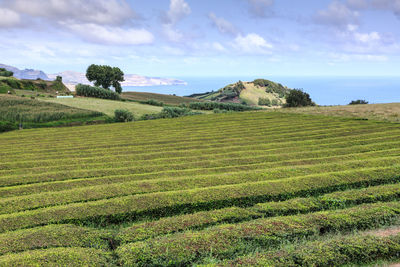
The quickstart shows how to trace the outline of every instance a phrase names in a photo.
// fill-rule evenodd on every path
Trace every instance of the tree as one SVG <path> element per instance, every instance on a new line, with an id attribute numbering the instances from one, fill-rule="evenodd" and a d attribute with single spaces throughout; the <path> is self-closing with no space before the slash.
<path id="1" fill-rule="evenodd" d="M 97 65 L 93 64 L 88 67 L 86 72 L 86 76 L 89 81 L 94 82 L 95 86 L 100 86 L 105 89 L 109 89 L 112 85 L 116 92 L 120 94 L 122 92 L 122 88 L 120 82 L 124 82 L 124 73 L 117 67 L 113 67 L 105 65 Z"/>
<path id="2" fill-rule="evenodd" d="M 368 104 L 369 102 L 365 100 L 354 100 L 350 102 L 349 105 L 355 105 L 364 104 Z"/>
<path id="3" fill-rule="evenodd" d="M 11 71 L 9 71 L 4 68 L 0 68 L 0 76 L 6 77 L 10 77 L 13 76 L 13 72 Z"/>
<path id="4" fill-rule="evenodd" d="M 291 90 L 286 98 L 286 102 L 285 107 L 300 107 L 311 106 L 315 106 L 315 104 L 311 99 L 309 94 L 299 89 L 295 89 Z"/>

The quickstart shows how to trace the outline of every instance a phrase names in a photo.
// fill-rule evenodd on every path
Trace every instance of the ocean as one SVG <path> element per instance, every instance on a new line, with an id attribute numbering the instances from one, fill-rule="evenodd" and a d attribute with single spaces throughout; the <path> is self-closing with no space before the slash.
<path id="1" fill-rule="evenodd" d="M 362 99 L 366 100 L 370 103 L 385 103 L 400 102 L 400 77 L 308 77 L 289 77 L 278 76 L 274 77 L 260 77 L 280 83 L 291 88 L 295 88 L 302 89 L 309 93 L 314 102 L 320 105 L 344 105 L 353 100 Z M 128 91 L 149 92 L 167 94 L 175 94 L 179 96 L 185 96 L 197 93 L 202 93 L 219 89 L 231 83 L 237 82 L 238 80 L 247 81 L 251 81 L 259 77 L 175 77 L 175 78 L 186 81 L 188 85 L 166 86 L 124 87 L 124 91 Z"/>

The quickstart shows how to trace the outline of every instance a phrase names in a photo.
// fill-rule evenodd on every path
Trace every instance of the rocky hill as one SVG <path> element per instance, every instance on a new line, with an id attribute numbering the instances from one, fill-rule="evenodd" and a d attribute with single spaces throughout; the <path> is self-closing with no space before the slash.
<path id="1" fill-rule="evenodd" d="M 236 83 L 228 85 L 225 87 L 217 91 L 209 92 L 202 94 L 196 94 L 189 96 L 198 99 L 222 102 L 243 103 L 256 106 L 266 106 L 270 107 L 277 106 L 282 106 L 286 102 L 285 98 L 288 93 L 292 90 L 278 83 L 263 79 L 257 79 L 251 82 L 244 82 L 240 81 Z"/>

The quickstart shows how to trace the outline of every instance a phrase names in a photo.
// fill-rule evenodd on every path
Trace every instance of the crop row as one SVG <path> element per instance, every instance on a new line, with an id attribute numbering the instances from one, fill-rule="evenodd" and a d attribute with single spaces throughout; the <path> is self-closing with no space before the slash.
<path id="1" fill-rule="evenodd" d="M 117 252 L 122 264 L 129 266 L 161 265 L 166 266 L 174 266 L 197 262 L 201 262 L 205 257 L 225 258 L 250 253 L 258 248 L 270 249 L 286 241 L 319 235 L 329 232 L 368 229 L 391 223 L 400 218 L 400 202 L 394 202 L 362 205 L 348 209 L 313 213 L 304 215 L 258 219 L 248 222 L 211 227 L 205 230 L 194 232 L 177 233 L 172 235 L 124 245 L 118 248 Z"/>
<path id="2" fill-rule="evenodd" d="M 375 262 L 379 260 L 390 260 L 394 258 L 400 258 L 400 234 L 380 237 L 372 235 L 364 235 L 362 234 L 354 235 L 333 237 L 328 239 L 297 244 L 294 247 L 281 249 L 277 251 L 256 253 L 248 256 L 240 257 L 234 260 L 225 262 L 218 264 L 208 264 L 207 267 L 240 266 L 279 266 L 283 267 L 306 266 L 349 266 L 353 264 L 366 264 Z"/>
<path id="3" fill-rule="evenodd" d="M 323 195 L 319 197 L 301 198 L 296 198 L 281 202 L 272 202 L 260 203 L 248 208 L 233 207 L 215 210 L 199 212 L 192 214 L 187 214 L 164 218 L 154 221 L 137 223 L 120 231 L 116 238 L 122 243 L 127 243 L 139 241 L 176 232 L 194 229 L 201 229 L 211 225 L 220 224 L 224 222 L 238 222 L 263 217 L 270 217 L 282 215 L 288 215 L 301 213 L 305 213 L 342 208 L 347 208 L 356 205 L 370 203 L 395 201 L 400 199 L 400 183 L 342 191 Z"/>
<path id="4" fill-rule="evenodd" d="M 128 196 L 82 203 L 77 203 L 9 214 L 0 215 L 0 232 L 54 223 L 79 222 L 90 222 L 99 224 L 112 223 L 132 220 L 144 215 L 163 216 L 168 216 L 183 212 L 187 213 L 202 209 L 213 209 L 237 205 L 248 205 L 271 200 L 284 200 L 298 196 L 312 195 L 335 191 L 335 190 L 387 183 L 391 181 L 398 181 L 399 177 L 400 166 L 376 168 L 320 175 L 312 175 L 272 181 L 267 181 L 234 185 L 228 185 L 205 188 L 166 192 L 161 192 Z"/>
<path id="5" fill-rule="evenodd" d="M 311 151 L 316 151 L 324 149 L 354 147 L 362 145 L 371 145 L 389 142 L 398 141 L 399 132 L 391 133 L 386 135 L 382 134 L 363 138 L 357 137 L 346 140 L 338 139 L 328 140 L 324 143 L 316 142 L 312 144 L 302 142 L 283 144 L 279 147 L 266 143 L 255 144 L 252 142 L 246 145 L 220 148 L 196 149 L 181 150 L 176 152 L 171 151 L 162 153 L 153 153 L 149 152 L 145 154 L 129 154 L 113 156 L 101 156 L 93 158 L 79 158 L 55 160 L 35 161 L 24 161 L 0 164 L 0 175 L 6 175 L 30 171 L 37 173 L 40 171 L 55 171 L 60 169 L 64 170 L 70 166 L 79 166 L 89 169 L 90 166 L 97 166 L 98 168 L 127 166 L 128 162 L 131 167 L 137 165 L 143 166 L 147 164 L 156 165 L 160 165 L 173 162 L 191 162 L 198 161 L 224 159 L 228 158 L 233 160 L 239 158 L 253 157 L 263 155 L 274 155 L 280 153 L 287 153 L 289 147 L 292 152 Z"/>
<path id="6" fill-rule="evenodd" d="M 219 167 L 223 167 L 239 165 L 250 165 L 263 164 L 263 162 L 278 162 L 290 159 L 296 159 L 336 156 L 340 154 L 346 154 L 366 152 L 377 150 L 384 150 L 396 147 L 400 144 L 398 141 L 350 147 L 303 152 L 298 152 L 273 155 L 275 154 L 264 156 L 251 158 L 239 158 L 235 160 L 225 159 L 220 160 L 189 163 L 184 163 L 166 164 L 158 166 L 154 165 L 113 168 L 94 169 L 82 169 L 76 168 L 69 170 L 51 172 L 27 174 L 15 174 L 0 177 L 0 186 L 8 186 L 41 182 L 56 181 L 63 181 L 71 179 L 108 176 L 113 175 L 124 175 L 143 174 L 174 170 L 179 171 L 194 169 L 210 169 Z"/>
<path id="7" fill-rule="evenodd" d="M 68 190 L 44 193 L 44 192 L 31 195 L 0 199 L 0 214 L 11 213 L 27 210 L 72 203 L 76 202 L 91 201 L 122 196 L 158 192 L 185 190 L 196 188 L 203 188 L 234 184 L 246 184 L 263 181 L 269 181 L 293 178 L 306 175 L 318 175 L 321 177 L 326 177 L 342 173 L 344 169 L 353 169 L 362 170 L 365 168 L 389 167 L 400 164 L 400 158 L 397 156 L 393 157 L 387 157 L 380 159 L 375 159 L 359 161 L 342 162 L 330 165 L 325 164 L 319 165 L 312 165 L 308 168 L 300 168 L 293 170 L 293 167 L 289 167 L 273 169 L 268 169 L 268 172 L 247 172 L 239 174 L 198 177 L 186 177 L 178 179 L 160 179 L 101 185 L 81 188 L 75 188 Z"/>
<path id="8" fill-rule="evenodd" d="M 344 162 L 362 160 L 372 160 L 384 157 L 391 157 L 396 156 L 400 153 L 400 149 L 389 149 L 387 150 L 380 150 L 368 152 L 345 154 L 337 156 L 332 156 L 316 158 L 306 158 L 295 160 L 289 160 L 277 162 L 261 163 L 263 164 L 240 165 L 203 169 L 195 169 L 176 171 L 167 171 L 144 174 L 135 174 L 115 175 L 89 178 L 79 178 L 65 181 L 43 182 L 16 186 L 0 187 L 0 193 L 4 198 L 8 197 L 55 191 L 59 191 L 82 187 L 137 181 L 172 178 L 177 179 L 182 179 L 186 177 L 197 178 L 208 176 L 225 175 L 243 175 L 244 172 L 249 172 L 257 174 L 261 172 L 265 172 L 266 169 L 290 166 L 292 167 L 286 171 L 286 175 L 277 177 L 283 178 L 293 174 L 294 170 L 297 173 L 311 174 L 313 169 L 319 168 L 312 165 L 325 164 L 331 172 L 339 162 Z M 276 171 L 274 174 L 277 175 Z"/>
<path id="9" fill-rule="evenodd" d="M 94 266 L 112 266 L 113 260 L 110 253 L 107 253 L 102 250 L 91 248 L 50 248 L 52 249 L 35 250 L 14 254 L 7 254 L 0 257 L 0 266 Z"/>
<path id="10" fill-rule="evenodd" d="M 51 225 L 29 229 L 19 230 L 17 231 L 0 234 L 0 255 L 11 253 L 21 252 L 27 250 L 55 247 L 89 247 L 101 249 L 109 249 L 109 244 L 108 240 L 112 238 L 110 234 L 103 230 L 99 230 L 71 225 L 61 224 L 59 225 Z"/>
<path id="11" fill-rule="evenodd" d="M 133 138 L 121 143 L 118 139 L 110 141 L 110 138 L 99 140 L 89 137 L 86 140 L 82 139 L 76 144 L 69 142 L 68 139 L 63 139 L 58 142 L 54 143 L 43 140 L 39 142 L 39 149 L 34 149 L 32 145 L 27 144 L 23 147 L 14 146 L 6 150 L 8 154 L 0 155 L 6 158 L 15 158 L 19 155 L 40 155 L 40 153 L 51 153 L 58 152 L 63 154 L 77 150 L 87 153 L 87 151 L 100 151 L 107 149 L 114 150 L 128 148 L 138 150 L 151 150 L 155 148 L 162 149 L 168 147 L 198 145 L 204 142 L 211 142 L 218 146 L 218 140 L 225 139 L 229 142 L 241 141 L 239 135 L 246 135 L 246 132 L 251 133 L 250 139 L 256 142 L 260 137 L 264 142 L 269 140 L 274 142 L 290 140 L 297 140 L 302 141 L 301 137 L 305 137 L 308 139 L 312 139 L 332 136 L 336 136 L 361 134 L 365 132 L 375 132 L 399 129 L 393 126 L 380 127 L 376 126 L 372 127 L 368 125 L 361 125 L 357 127 L 351 126 L 337 127 L 337 125 L 332 125 L 323 127 L 321 126 L 311 128 L 303 126 L 300 130 L 296 131 L 292 129 L 285 130 L 278 128 L 275 132 L 267 131 L 257 131 L 249 129 L 234 132 L 230 134 L 225 131 L 223 136 L 214 134 L 208 137 L 201 135 L 197 138 L 194 138 L 191 133 L 186 133 L 185 137 L 178 137 L 167 143 L 160 141 L 160 138 L 148 139 L 144 141 L 135 142 Z M 244 141 L 246 141 L 247 136 L 244 136 Z M 46 149 L 46 143 L 50 147 Z"/>

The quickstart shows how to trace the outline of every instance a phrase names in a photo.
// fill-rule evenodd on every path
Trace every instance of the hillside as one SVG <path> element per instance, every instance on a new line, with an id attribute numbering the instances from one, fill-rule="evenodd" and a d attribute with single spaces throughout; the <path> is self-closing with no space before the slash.
<path id="1" fill-rule="evenodd" d="M 216 101 L 221 102 L 246 103 L 250 105 L 256 105 L 272 107 L 273 106 L 282 106 L 286 101 L 285 96 L 289 93 L 290 89 L 278 83 L 273 82 L 268 80 L 261 79 L 257 79 L 251 82 L 242 82 L 240 81 L 234 84 L 231 84 L 215 92 L 210 92 L 202 94 L 195 94 L 190 96 L 198 99 L 205 100 Z"/>
<path id="2" fill-rule="evenodd" d="M 0 77 L 0 94 L 6 94 L 9 90 L 11 93 L 15 93 L 15 90 L 24 90 L 34 92 L 54 94 L 57 92 L 60 94 L 66 94 L 70 93 L 69 89 L 61 82 L 57 81 L 33 80 L 19 79 L 12 77 Z"/>
<path id="3" fill-rule="evenodd" d="M 28 69 L 21 70 L 15 67 L 3 64 L 0 64 L 0 68 L 4 68 L 8 70 L 13 72 L 13 76 L 16 78 L 21 79 L 35 80 L 39 78 L 39 79 L 46 80 L 51 80 L 44 72 L 40 70 Z"/>
<path id="4" fill-rule="evenodd" d="M 123 92 L 122 95 L 123 98 L 129 100 L 138 101 L 140 102 L 145 101 L 154 100 L 158 102 L 161 102 L 167 105 L 175 105 L 186 104 L 194 102 L 202 101 L 204 100 L 200 100 L 188 97 L 182 97 L 173 95 L 159 94 L 155 93 L 139 92 Z"/>
<path id="5" fill-rule="evenodd" d="M 356 105 L 334 106 L 321 106 L 309 107 L 293 108 L 278 110 L 274 111 L 288 113 L 311 114 L 333 116 L 356 118 L 384 121 L 395 122 L 400 123 L 400 103 L 386 103 L 384 104 L 378 104 Z"/>
<path id="6" fill-rule="evenodd" d="M 197 264 L 211 266 L 329 266 L 366 264 L 388 259 L 399 261 L 400 237 L 397 230 L 400 219 L 400 129 L 399 124 L 311 115 L 270 112 L 246 112 L 127 123 L 64 128 L 38 129 L 0 134 L 0 266 L 189 266 Z M 389 226 L 393 229 L 384 235 L 379 230 Z"/>

